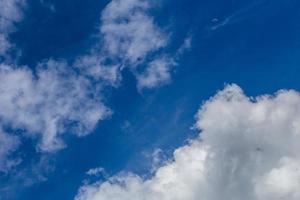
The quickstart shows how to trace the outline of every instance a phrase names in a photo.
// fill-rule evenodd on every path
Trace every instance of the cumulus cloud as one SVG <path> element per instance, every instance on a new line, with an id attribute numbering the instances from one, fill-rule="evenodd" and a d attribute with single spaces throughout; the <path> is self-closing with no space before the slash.
<path id="1" fill-rule="evenodd" d="M 168 161 L 165 165 L 157 169 L 153 177 L 145 178 L 132 174 L 120 174 L 110 178 L 106 181 L 83 185 L 74 199 L 79 200 L 159 200 L 212 200 L 227 199 L 238 200 L 242 199 L 249 200 L 262 200 L 271 199 L 298 200 L 300 196 L 300 115 L 300 94 L 292 90 L 282 90 L 273 95 L 265 95 L 254 98 L 247 97 L 237 85 L 229 85 L 206 102 L 198 112 L 196 126 L 201 132 L 198 138 L 192 140 L 186 145 L 177 149 L 173 155 L 173 159 Z"/>
<path id="2" fill-rule="evenodd" d="M 126 67 L 133 71 L 137 79 L 139 89 L 146 88 L 153 88 L 164 84 L 170 81 L 172 64 L 172 57 L 159 52 L 167 46 L 169 39 L 169 35 L 161 28 L 156 24 L 154 18 L 148 13 L 153 7 L 153 2 L 145 0 L 112 0 L 102 12 L 101 21 L 100 32 L 103 38 L 103 54 L 107 57 L 117 62 L 120 69 Z"/>
<path id="3" fill-rule="evenodd" d="M 168 83 L 171 77 L 171 69 L 173 66 L 172 57 L 160 51 L 168 45 L 169 36 L 165 31 L 156 24 L 154 19 L 148 12 L 154 7 L 150 0 L 112 0 L 101 13 L 101 18 L 99 30 L 99 35 L 102 40 L 93 47 L 88 55 L 83 55 L 77 59 L 75 65 L 85 74 L 97 80 L 104 79 L 112 84 L 117 86 L 121 79 L 121 71 L 125 68 L 131 70 L 137 79 L 137 84 L 139 89 L 146 88 L 153 88 Z"/>
<path id="4" fill-rule="evenodd" d="M 154 22 L 154 19 L 146 13 L 150 7 L 150 1 L 138 0 L 112 0 L 107 6 L 102 13 L 102 23 L 100 30 L 104 37 L 104 47 L 111 56 L 118 57 L 132 64 L 136 64 L 140 59 L 144 59 L 148 53 L 155 51 L 163 47 L 167 44 L 167 37 Z"/>
<path id="5" fill-rule="evenodd" d="M 39 148 L 43 151 L 54 151 L 64 147 L 64 143 L 60 138 L 61 135 L 69 130 L 72 133 L 81 136 L 88 134 L 94 128 L 98 121 L 108 116 L 110 112 L 103 104 L 96 90 L 91 88 L 91 83 L 83 77 L 78 75 L 70 70 L 66 64 L 62 62 L 57 62 L 50 60 L 49 62 L 39 65 L 35 76 L 31 70 L 25 67 L 20 68 L 15 68 L 4 64 L 0 65 L 0 116 L 1 124 L 11 126 L 14 130 L 19 129 L 24 130 L 27 135 L 34 137 L 39 136 L 40 140 Z"/>
<path id="6" fill-rule="evenodd" d="M 121 75 L 121 70 L 126 62 L 126 67 L 133 69 L 151 53 L 165 46 L 167 42 L 167 37 L 159 27 L 154 23 L 154 19 L 147 13 L 151 6 L 149 1 L 137 0 L 129 0 L 123 1 L 113 0 L 105 8 L 101 16 L 101 22 L 100 33 L 103 37 L 100 53 L 97 46 L 91 49 L 89 54 L 80 56 L 71 66 L 62 61 L 58 62 L 50 60 L 49 62 L 40 64 L 35 73 L 28 66 L 17 66 L 4 62 L 0 64 L 0 127 L 8 126 L 14 130 L 21 130 L 21 136 L 39 138 L 38 150 L 50 152 L 63 148 L 65 144 L 61 138 L 64 133 L 69 132 L 78 136 L 82 136 L 91 132 L 99 120 L 106 118 L 112 113 L 102 102 L 101 89 L 108 85 L 118 85 Z M 14 24 L 22 19 L 22 9 L 25 4 L 25 0 L 0 0 L 0 55 L 5 55 L 12 46 L 8 38 L 10 33 L 15 30 Z M 151 87 L 164 81 L 168 81 L 170 77 L 166 62 L 161 59 L 144 65 L 150 65 L 149 69 L 142 75 L 146 80 L 141 85 Z M 0 156 L 3 164 L 11 152 L 17 148 L 10 140 L 10 135 L 6 134 L 1 139 L 3 146 Z M 154 67 L 154 63 L 159 64 Z"/>
<path id="7" fill-rule="evenodd" d="M 29 137 L 38 138 L 38 150 L 52 152 L 63 148 L 66 143 L 61 139 L 66 132 L 81 136 L 90 133 L 95 127 L 98 121 L 108 116 L 112 113 L 102 102 L 102 89 L 107 86 L 117 86 L 121 79 L 121 70 L 125 67 L 131 70 L 137 79 L 139 89 L 156 87 L 170 82 L 172 67 L 175 63 L 171 57 L 160 51 L 168 45 L 169 36 L 156 24 L 154 19 L 149 13 L 153 6 L 149 0 L 112 0 L 103 11 L 101 17 L 100 34 L 103 41 L 90 49 L 90 53 L 79 57 L 74 63 L 68 64 L 63 61 L 50 61 L 35 67 L 36 72 L 26 66 L 16 66 L 7 61 L 0 63 L 0 128 L 7 127 L 20 132 L 20 137 Z M 21 20 L 23 16 L 22 10 L 25 5 L 25 0 L 0 0 L 0 56 L 7 56 L 13 45 L 9 40 L 9 35 L 15 30 L 15 24 Z M 17 138 L 9 134 L 2 134 L 0 141 L 3 145 L 0 156 L 1 163 L 8 161 L 8 157 L 18 146 Z"/>

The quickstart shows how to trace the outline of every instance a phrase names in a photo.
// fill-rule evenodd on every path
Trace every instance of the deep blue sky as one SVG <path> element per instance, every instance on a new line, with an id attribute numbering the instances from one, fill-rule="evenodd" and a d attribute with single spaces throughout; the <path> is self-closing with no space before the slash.
<path id="1" fill-rule="evenodd" d="M 129 71 L 124 71 L 122 83 L 120 87 L 109 92 L 110 96 L 105 100 L 115 113 L 110 119 L 100 122 L 96 130 L 87 137 L 78 139 L 74 137 L 66 138 L 69 147 L 48 158 L 55 169 L 47 174 L 48 180 L 20 190 L 17 199 L 43 200 L 64 199 L 72 199 L 86 177 L 85 173 L 88 169 L 101 166 L 111 175 L 123 170 L 147 175 L 150 167 L 149 157 L 145 156 L 158 148 L 162 149 L 167 156 L 171 155 L 173 149 L 185 143 L 188 138 L 193 138 L 197 133 L 191 129 L 194 122 L 194 116 L 201 104 L 218 90 L 222 89 L 225 83 L 235 83 L 241 86 L 247 95 L 254 96 L 266 93 L 273 93 L 282 88 L 289 88 L 300 90 L 299 74 L 300 68 L 300 2 L 296 0 L 277 1 L 267 0 L 244 1 L 236 0 L 162 0 L 160 7 L 153 13 L 158 24 L 168 27 L 172 32 L 172 43 L 170 50 L 177 48 L 182 40 L 189 35 L 193 37 L 191 49 L 183 55 L 179 61 L 170 84 L 156 89 L 137 92 L 134 76 Z M 56 11 L 52 12 L 47 6 L 41 4 L 39 0 L 31 0 L 26 9 L 24 20 L 18 26 L 17 31 L 12 36 L 12 40 L 22 52 L 20 64 L 28 65 L 32 67 L 37 63 L 50 57 L 72 59 L 90 47 L 95 39 L 101 11 L 109 1 L 101 0 L 45 0 L 45 4 L 53 4 Z M 29 148 L 28 153 L 33 150 Z"/>

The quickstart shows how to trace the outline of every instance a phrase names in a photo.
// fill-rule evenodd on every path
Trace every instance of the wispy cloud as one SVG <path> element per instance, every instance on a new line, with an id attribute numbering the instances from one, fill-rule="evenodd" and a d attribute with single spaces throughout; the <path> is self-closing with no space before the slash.
<path id="1" fill-rule="evenodd" d="M 44 154 L 36 159 L 31 160 L 21 167 L 11 169 L 8 175 L 5 179 L 5 181 L 1 181 L 0 186 L 0 199 L 11 199 L 22 198 L 20 193 L 24 188 L 28 188 L 35 184 L 44 182 L 48 180 L 48 175 L 54 171 L 55 167 L 51 158 L 50 154 L 46 155 Z"/>
<path id="2" fill-rule="evenodd" d="M 261 6 L 263 6 L 266 1 L 265 0 L 263 1 L 255 1 L 248 5 L 242 8 L 237 10 L 231 14 L 224 18 L 221 18 L 217 17 L 211 20 L 214 25 L 211 28 L 213 31 L 226 26 L 241 22 L 252 17 L 256 13 L 256 9 L 260 7 Z"/>
<path id="3" fill-rule="evenodd" d="M 97 176 L 102 174 L 105 173 L 105 169 L 101 167 L 99 167 L 90 169 L 86 172 L 87 175 L 92 176 Z"/>

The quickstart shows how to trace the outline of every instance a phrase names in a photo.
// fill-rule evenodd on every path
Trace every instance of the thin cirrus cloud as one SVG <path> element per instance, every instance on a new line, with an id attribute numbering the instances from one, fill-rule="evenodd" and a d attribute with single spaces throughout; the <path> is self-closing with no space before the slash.
<path id="1" fill-rule="evenodd" d="M 117 86 L 121 79 L 121 70 L 125 67 L 129 69 L 136 75 L 138 88 L 153 88 L 170 81 L 171 77 L 171 67 L 173 63 L 171 56 L 158 52 L 163 48 L 167 46 L 169 38 L 167 34 L 155 24 L 154 18 L 147 13 L 153 7 L 149 1 L 137 0 L 112 0 L 102 12 L 100 22 L 99 34 L 103 40 L 90 49 L 90 53 L 79 56 L 73 64 L 63 60 L 57 61 L 51 59 L 37 64 L 35 73 L 27 66 L 19 66 L 13 62 L 4 59 L 0 64 L 0 124 L 1 130 L 0 141 L 1 145 L 0 154 L 0 169 L 5 170 L 17 163 L 17 159 L 10 159 L 10 155 L 18 148 L 22 137 L 38 138 L 37 150 L 43 152 L 53 152 L 65 147 L 66 143 L 61 139 L 63 134 L 70 133 L 80 137 L 91 133 L 99 121 L 105 119 L 112 114 L 111 110 L 104 105 L 102 89 L 106 87 Z M 9 34 L 14 30 L 14 24 L 26 16 L 22 11 L 27 2 L 23 0 L 1 0 L 0 5 L 0 40 L 1 44 L 0 55 L 6 55 L 12 46 L 9 40 Z M 9 133 L 4 130 L 8 127 L 14 131 Z M 150 55 L 155 55 L 153 60 L 149 59 Z M 18 131 L 18 136 L 12 132 Z"/>
<path id="2" fill-rule="evenodd" d="M 208 200 L 231 199 L 259 200 L 272 199 L 277 200 L 281 199 L 296 200 L 300 199 L 300 141 L 300 94 L 292 90 L 285 90 L 279 91 L 274 95 L 265 95 L 254 98 L 247 97 L 237 85 L 228 85 L 205 103 L 196 115 L 196 126 L 201 132 L 198 138 L 192 140 L 186 145 L 175 150 L 173 159 L 157 169 L 153 177 L 146 179 L 134 174 L 122 174 L 111 177 L 107 181 L 83 185 L 74 199 L 79 200 L 104 200 L 108 199 L 117 200 L 183 200 Z"/>

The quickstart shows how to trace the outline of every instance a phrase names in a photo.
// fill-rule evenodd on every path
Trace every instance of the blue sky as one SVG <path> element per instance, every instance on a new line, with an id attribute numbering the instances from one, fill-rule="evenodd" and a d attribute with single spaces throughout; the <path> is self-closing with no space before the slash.
<path id="1" fill-rule="evenodd" d="M 266 101 L 274 107 L 270 112 L 282 109 L 287 112 L 291 109 L 298 110 L 300 84 L 298 74 L 300 70 L 300 2 L 293 0 L 282 1 L 258 0 L 253 1 L 191 0 L 163 0 L 159 1 L 125 0 L 100 1 L 92 0 L 37 0 L 27 1 L 13 0 L 12 7 L 4 0 L 0 4 L 0 56 L 1 67 L 0 82 L 0 113 L 0 130 L 4 135 L 0 137 L 0 181 L 0 199 L 37 199 L 41 200 L 60 199 L 93 200 L 112 199 L 175 199 L 170 196 L 157 196 L 145 195 L 149 189 L 146 181 L 159 185 L 155 178 L 162 167 L 178 163 L 172 152 L 180 147 L 199 148 L 192 141 L 204 140 L 204 144 L 214 149 L 231 144 L 226 140 L 235 141 L 244 140 L 233 134 L 226 138 L 216 135 L 215 140 L 206 135 L 201 139 L 201 134 L 215 135 L 214 129 L 202 122 L 213 116 L 209 111 L 218 108 L 221 116 L 226 116 L 222 121 L 216 116 L 212 120 L 215 128 L 244 112 L 248 116 L 252 116 L 247 106 L 240 108 L 234 97 L 229 97 L 232 90 L 235 96 L 241 95 L 238 88 L 242 88 L 244 97 L 254 97 L 266 94 L 275 95 Z M 255 200 L 270 198 L 297 199 L 300 195 L 299 189 L 289 188 L 289 192 L 277 194 L 278 188 L 267 190 L 264 182 L 274 169 L 282 169 L 294 174 L 299 165 L 300 160 L 292 146 L 289 151 L 282 150 L 280 146 L 293 145 L 292 141 L 279 143 L 280 137 L 271 136 L 264 146 L 275 154 L 284 154 L 275 161 L 270 153 L 265 160 L 272 159 L 268 169 L 260 170 L 261 178 L 253 172 L 253 176 L 260 180 L 253 190 L 245 192 L 247 198 Z M 254 138 L 261 137 L 254 131 L 268 129 L 270 133 L 289 128 L 289 121 L 299 122 L 297 113 L 288 113 L 286 118 L 270 119 L 263 128 L 256 124 L 254 128 L 249 126 Z M 111 180 L 111 190 L 117 185 L 122 192 L 113 194 L 106 193 L 100 188 Z M 131 179 L 129 175 L 120 175 L 130 173 L 140 178 L 137 189 L 129 187 Z M 198 195 L 187 189 L 177 197 L 192 200 Z M 281 108 L 281 96 L 274 93 L 282 89 L 293 89 L 293 92 L 285 91 L 286 100 Z M 201 106 L 209 99 L 207 111 L 203 111 L 203 117 L 195 116 Z M 213 200 L 218 197 L 202 191 L 201 197 L 205 200 Z M 21 96 L 19 103 L 7 102 L 5 97 L 10 98 L 12 92 L 16 99 Z M 238 198 L 243 188 L 234 188 L 231 198 Z M 233 107 L 231 115 L 222 114 L 222 100 L 226 109 Z M 219 185 L 208 186 L 200 182 L 196 187 L 219 189 Z M 88 175 L 87 171 L 94 168 L 102 169 L 100 173 Z M 226 126 L 218 132 L 243 132 L 239 129 L 227 131 Z M 223 158 L 225 162 L 235 156 L 233 152 Z M 11 46 L 7 47 L 1 41 L 2 35 Z M 241 116 L 241 124 L 252 124 Z M 131 28 L 117 27 L 118 23 L 124 23 Z M 264 105 L 259 98 L 251 104 Z M 243 183 L 243 176 L 235 177 L 238 183 Z M 251 139 L 246 138 L 245 146 L 252 144 Z M 279 180 L 291 181 L 290 175 Z M 87 195 L 91 189 L 97 190 L 91 196 Z M 174 181 L 184 183 L 189 178 Z M 211 163 L 216 164 L 222 161 L 216 159 Z M 219 90 L 223 90 L 219 96 L 214 96 Z M 187 188 L 194 188 L 188 181 Z M 289 162 L 283 161 L 283 157 L 289 158 Z M 224 183 L 231 182 L 225 176 Z M 117 183 L 123 182 L 125 189 Z M 71 93 L 77 86 L 78 92 Z M 283 125 L 278 129 L 276 122 Z M 133 4 L 134 9 L 126 8 Z M 18 138 L 13 146 L 14 137 Z M 120 3 L 115 9 L 114 3 Z M 293 99 L 294 92 L 298 99 Z M 299 172 L 294 177 L 300 178 Z M 16 11 L 21 17 L 16 17 Z M 238 163 L 244 162 L 238 158 Z"/>

